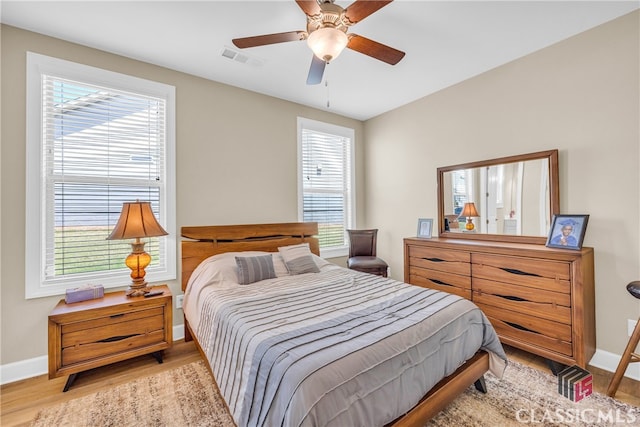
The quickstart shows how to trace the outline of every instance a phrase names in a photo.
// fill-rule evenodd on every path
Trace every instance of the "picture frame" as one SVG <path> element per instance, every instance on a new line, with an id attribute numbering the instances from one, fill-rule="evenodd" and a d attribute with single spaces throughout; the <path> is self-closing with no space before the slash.
<path id="1" fill-rule="evenodd" d="M 422 238 L 431 238 L 432 236 L 433 223 L 433 219 L 418 218 L 418 222 L 417 233 L 417 237 Z"/>
<path id="2" fill-rule="evenodd" d="M 577 215 L 559 214 L 554 215 L 549 233 L 545 246 L 555 248 L 577 250 L 581 249 L 589 217 L 589 215 Z"/>

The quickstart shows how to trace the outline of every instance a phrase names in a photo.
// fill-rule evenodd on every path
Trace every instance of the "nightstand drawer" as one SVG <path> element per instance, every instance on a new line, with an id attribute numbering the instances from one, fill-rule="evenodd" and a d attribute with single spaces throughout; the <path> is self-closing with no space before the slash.
<path id="1" fill-rule="evenodd" d="M 90 343 L 116 341 L 115 338 L 124 336 L 139 335 L 163 329 L 164 324 L 163 311 L 162 306 L 155 309 L 135 312 L 141 316 L 133 316 L 129 313 L 120 314 L 90 322 L 82 322 L 75 325 L 86 326 L 73 332 L 65 333 L 65 327 L 62 328 L 62 347 L 81 346 Z M 101 321 L 100 325 L 94 324 Z M 86 325 L 90 323 L 95 325 Z"/>
<path id="2" fill-rule="evenodd" d="M 84 343 L 62 349 L 62 367 L 68 366 L 81 362 L 87 362 L 99 358 L 115 354 L 138 349 L 157 344 L 164 341 L 164 330 L 157 330 L 152 332 L 135 334 L 128 335 L 124 330 L 122 335 L 118 335 L 102 340 L 86 341 Z"/>
<path id="3" fill-rule="evenodd" d="M 87 330 L 93 328 L 99 328 L 111 325 L 119 324 L 124 322 L 156 316 L 163 316 L 164 312 L 163 307 L 159 306 L 150 309 L 119 313 L 102 317 L 97 317 L 94 319 L 85 320 L 73 323 L 65 324 L 61 325 L 61 331 L 63 336 L 73 332 Z"/>

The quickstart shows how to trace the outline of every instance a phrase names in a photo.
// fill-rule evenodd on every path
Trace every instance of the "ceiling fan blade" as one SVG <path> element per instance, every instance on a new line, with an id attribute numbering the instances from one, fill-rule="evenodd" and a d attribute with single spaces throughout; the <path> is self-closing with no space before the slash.
<path id="1" fill-rule="evenodd" d="M 279 33 L 264 35 L 233 39 L 232 41 L 235 46 L 239 48 L 246 48 L 266 45 L 294 41 L 304 40 L 307 36 L 306 31 L 292 31 L 290 32 Z"/>
<path id="2" fill-rule="evenodd" d="M 347 47 L 351 49 L 374 58 L 392 65 L 396 64 L 405 56 L 405 52 L 403 52 L 367 38 L 356 34 L 351 33 Z"/>
<path id="3" fill-rule="evenodd" d="M 307 85 L 313 85 L 320 84 L 322 80 L 326 63 L 324 60 L 320 59 L 313 55 L 311 64 L 307 80 Z"/>
<path id="4" fill-rule="evenodd" d="M 306 15 L 311 16 L 317 15 L 321 13 L 321 10 L 317 0 L 296 0 L 296 2 Z"/>
<path id="5" fill-rule="evenodd" d="M 357 0 L 345 9 L 345 16 L 348 20 L 351 26 L 352 25 L 362 20 L 375 12 L 393 1 L 394 0 L 380 1 Z"/>

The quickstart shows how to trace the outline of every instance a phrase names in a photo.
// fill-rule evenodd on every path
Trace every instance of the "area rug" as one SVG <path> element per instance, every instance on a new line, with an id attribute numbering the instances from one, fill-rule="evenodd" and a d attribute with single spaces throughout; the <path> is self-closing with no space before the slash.
<path id="1" fill-rule="evenodd" d="M 230 427 L 234 424 L 204 364 L 200 361 L 121 385 L 41 410 L 31 425 L 36 426 L 206 426 Z M 429 423 L 428 427 L 443 426 L 481 426 L 502 427 L 527 425 L 538 426 L 640 426 L 640 408 L 625 404 L 600 394 L 592 394 L 576 404 L 557 393 L 557 382 L 554 376 L 512 361 L 509 365 L 503 379 L 499 380 L 489 374 L 485 376 L 489 393 L 481 394 L 472 386 Z"/>

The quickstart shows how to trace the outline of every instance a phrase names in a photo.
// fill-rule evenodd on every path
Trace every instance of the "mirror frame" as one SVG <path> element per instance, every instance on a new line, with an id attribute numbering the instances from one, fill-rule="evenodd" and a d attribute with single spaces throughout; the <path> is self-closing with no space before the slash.
<path id="1" fill-rule="evenodd" d="M 549 184 L 550 208 L 549 217 L 550 223 L 553 216 L 560 213 L 559 183 L 558 162 L 558 149 L 551 150 L 473 162 L 437 168 L 438 214 L 438 229 L 439 237 L 461 239 L 482 240 L 519 243 L 546 244 L 547 236 L 535 236 L 488 234 L 464 233 L 445 231 L 444 226 L 444 173 L 456 170 L 491 166 L 530 160 L 546 159 L 549 163 Z"/>

